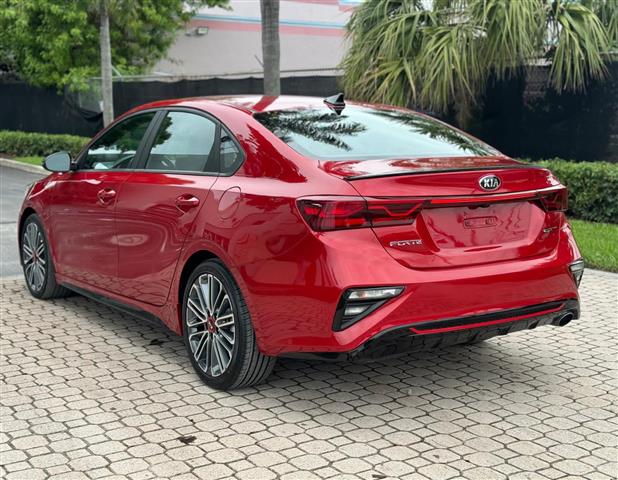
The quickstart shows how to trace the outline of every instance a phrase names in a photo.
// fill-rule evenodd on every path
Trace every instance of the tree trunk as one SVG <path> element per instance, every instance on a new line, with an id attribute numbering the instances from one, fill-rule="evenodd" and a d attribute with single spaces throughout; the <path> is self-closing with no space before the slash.
<path id="1" fill-rule="evenodd" d="M 103 123 L 105 127 L 110 124 L 114 118 L 113 105 L 112 65 L 111 58 L 110 30 L 109 23 L 109 19 L 108 0 L 100 0 L 100 47 L 101 69 L 101 86 L 103 105 Z"/>
<path id="2" fill-rule="evenodd" d="M 263 59 L 264 81 L 264 95 L 280 95 L 280 51 L 279 28 L 279 0 L 260 0 L 262 31 L 262 47 Z"/>

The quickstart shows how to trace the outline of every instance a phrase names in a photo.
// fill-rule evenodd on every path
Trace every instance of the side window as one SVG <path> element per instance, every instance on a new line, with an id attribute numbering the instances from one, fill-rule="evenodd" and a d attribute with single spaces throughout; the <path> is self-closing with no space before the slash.
<path id="1" fill-rule="evenodd" d="M 221 130 L 220 151 L 220 172 L 224 174 L 231 174 L 237 169 L 239 164 L 242 160 L 242 155 L 236 143 L 232 140 L 231 135 L 222 128 Z"/>
<path id="2" fill-rule="evenodd" d="M 149 155 L 145 168 L 149 170 L 205 172 L 217 172 L 214 164 L 216 157 L 214 149 L 216 134 L 216 123 L 200 115 L 184 112 L 170 112 L 164 119 L 158 132 Z"/>
<path id="3" fill-rule="evenodd" d="M 155 111 L 133 116 L 121 122 L 113 127 L 94 143 L 90 147 L 86 154 L 80 162 L 79 169 L 91 169 L 100 170 L 129 168 L 141 141 L 150 123 L 155 115 Z"/>

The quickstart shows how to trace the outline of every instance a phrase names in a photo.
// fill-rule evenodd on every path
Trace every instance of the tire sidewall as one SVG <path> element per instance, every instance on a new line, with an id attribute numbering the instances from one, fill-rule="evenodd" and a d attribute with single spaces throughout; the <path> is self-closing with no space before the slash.
<path id="1" fill-rule="evenodd" d="M 241 373 L 242 365 L 241 357 L 247 346 L 245 326 L 241 304 L 242 299 L 239 298 L 238 289 L 231 275 L 223 265 L 218 260 L 209 260 L 197 266 L 190 276 L 185 287 L 182 302 L 182 319 L 183 337 L 189 358 L 193 367 L 202 380 L 209 386 L 218 389 L 227 389 L 232 385 Z M 231 361 L 227 370 L 216 378 L 204 373 L 195 360 L 188 339 L 187 316 L 187 300 L 192 286 L 196 279 L 205 274 L 212 274 L 223 284 L 232 303 L 235 325 L 235 338 Z"/>

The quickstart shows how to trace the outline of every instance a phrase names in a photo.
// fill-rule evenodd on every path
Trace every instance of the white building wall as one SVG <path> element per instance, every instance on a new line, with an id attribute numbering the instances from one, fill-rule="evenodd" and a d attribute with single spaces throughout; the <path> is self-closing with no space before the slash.
<path id="1" fill-rule="evenodd" d="M 231 11 L 219 8 L 202 9 L 178 35 L 176 40 L 168 52 L 167 58 L 157 63 L 153 70 L 155 74 L 190 76 L 247 75 L 261 75 L 261 32 L 259 0 L 231 0 Z M 304 70 L 301 74 L 314 73 L 332 74 L 340 63 L 345 52 L 345 26 L 350 17 L 352 10 L 361 0 L 281 0 L 280 16 L 281 69 L 283 74 L 292 75 L 294 70 Z"/>

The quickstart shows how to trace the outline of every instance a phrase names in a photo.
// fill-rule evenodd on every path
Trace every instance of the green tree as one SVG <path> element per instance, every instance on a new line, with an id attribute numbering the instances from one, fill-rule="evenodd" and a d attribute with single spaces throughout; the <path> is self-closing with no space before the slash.
<path id="1" fill-rule="evenodd" d="M 121 74 L 137 74 L 145 72 L 164 56 L 175 37 L 177 30 L 189 20 L 196 9 L 202 6 L 226 5 L 228 0 L 0 0 L 0 62 L 14 71 L 31 84 L 41 86 L 70 87 L 74 89 L 84 88 L 89 77 L 102 75 L 107 84 L 101 87 L 106 96 L 106 104 L 110 104 L 111 86 L 111 66 Z"/>
<path id="2" fill-rule="evenodd" d="M 454 108 L 460 124 L 466 125 L 475 106 L 479 105 L 489 77 L 502 79 L 521 74 L 525 68 L 544 61 L 550 65 L 549 84 L 558 91 L 584 89 L 590 79 L 602 78 L 606 73 L 605 65 L 613 46 L 618 47 L 618 0 L 367 0 L 354 13 L 348 25 L 348 35 L 351 45 L 343 64 L 345 70 L 344 83 L 348 95 L 361 99 L 406 106 L 411 103 L 443 114 Z"/>

